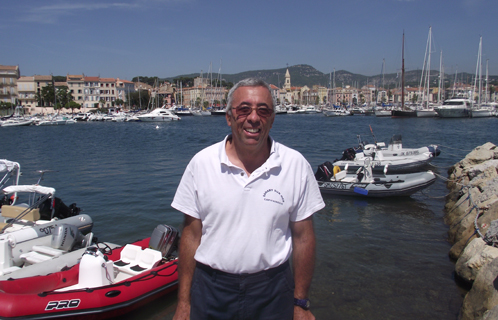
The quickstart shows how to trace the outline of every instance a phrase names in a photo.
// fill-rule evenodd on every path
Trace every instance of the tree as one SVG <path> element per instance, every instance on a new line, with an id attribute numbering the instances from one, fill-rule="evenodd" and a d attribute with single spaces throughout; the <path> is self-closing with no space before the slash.
<path id="1" fill-rule="evenodd" d="M 194 78 L 188 77 L 179 77 L 174 79 L 173 78 L 173 83 L 178 83 L 178 86 L 181 82 L 182 87 L 193 87 L 194 85 Z"/>
<path id="2" fill-rule="evenodd" d="M 105 105 L 105 100 L 101 99 L 100 98 L 99 102 L 100 106 L 101 104 L 103 109 Z"/>
<path id="3" fill-rule="evenodd" d="M 41 95 L 43 103 L 43 106 L 53 106 L 54 104 L 55 98 L 55 94 L 54 87 L 52 86 L 44 86 L 41 91 Z"/>
<path id="4" fill-rule="evenodd" d="M 70 108 L 72 111 L 73 113 L 74 109 L 81 109 L 81 105 L 77 103 L 74 101 L 69 101 L 69 102 L 66 108 Z"/>
<path id="5" fill-rule="evenodd" d="M 134 109 L 138 109 L 140 106 L 146 107 L 148 103 L 149 99 L 149 94 L 147 90 L 142 90 L 139 92 L 134 92 L 130 93 L 129 98 L 129 105 L 134 107 Z"/>
<path id="6" fill-rule="evenodd" d="M 37 93 L 36 91 L 35 98 L 37 102 L 37 105 L 41 107 L 42 105 L 43 107 L 43 101 L 41 93 L 38 91 Z"/>
<path id="7" fill-rule="evenodd" d="M 57 91 L 57 99 L 58 105 L 60 102 L 61 107 L 68 109 L 70 108 L 69 103 L 70 105 L 70 102 L 74 100 L 74 99 L 71 92 L 69 90 L 67 86 L 62 86 L 64 87 L 60 87 Z"/>

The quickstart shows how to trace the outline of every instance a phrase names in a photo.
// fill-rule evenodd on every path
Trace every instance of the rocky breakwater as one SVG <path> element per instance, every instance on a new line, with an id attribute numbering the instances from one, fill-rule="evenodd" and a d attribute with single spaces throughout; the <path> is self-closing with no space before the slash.
<path id="1" fill-rule="evenodd" d="M 449 241 L 453 244 L 449 254 L 452 259 L 456 260 L 455 271 L 459 278 L 471 285 L 471 289 L 466 295 L 458 319 L 498 319 L 498 146 L 488 142 L 472 151 L 462 160 L 448 170 L 449 178 L 447 185 L 450 192 L 446 199 L 445 212 L 445 221 L 450 227 L 448 234 Z"/>

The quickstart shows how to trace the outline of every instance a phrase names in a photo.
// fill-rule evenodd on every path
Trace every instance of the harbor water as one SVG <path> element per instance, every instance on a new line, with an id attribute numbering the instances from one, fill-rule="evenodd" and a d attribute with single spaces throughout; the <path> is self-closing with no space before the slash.
<path id="1" fill-rule="evenodd" d="M 448 228 L 443 221 L 444 197 L 447 191 L 442 178 L 438 178 L 434 185 L 410 197 L 374 199 L 355 197 L 325 196 L 326 207 L 315 214 L 314 222 L 317 241 L 317 262 L 310 295 L 313 313 L 319 319 L 456 319 L 465 293 L 454 280 L 454 263 L 447 257 L 451 245 L 446 241 Z M 139 123 L 88 122 L 62 126 L 0 128 L 0 157 L 20 163 L 22 171 L 21 184 L 35 183 L 40 175 L 36 170 L 54 170 L 44 174 L 41 184 L 56 188 L 56 193 L 67 205 L 74 203 L 94 219 L 94 232 L 99 240 L 122 244 L 150 236 L 156 224 L 168 224 L 181 229 L 183 215 L 170 207 L 177 185 L 190 158 L 201 149 L 221 140 L 230 132 L 224 117 L 184 117 L 181 121 L 168 123 Z M 433 119 L 417 118 L 397 119 L 360 116 L 328 118 L 320 114 L 277 115 L 271 134 L 274 139 L 301 152 L 315 170 L 319 164 L 339 158 L 343 150 L 357 145 L 357 135 L 368 142 L 381 141 L 388 143 L 393 134 L 402 134 L 404 147 L 419 147 L 431 144 L 440 144 L 442 152 L 433 162 L 435 172 L 444 178 L 448 168 L 461 159 L 472 149 L 489 141 L 497 144 L 497 118 L 467 119 Z M 171 319 L 176 305 L 176 293 L 163 297 L 127 315 L 126 319 Z"/>

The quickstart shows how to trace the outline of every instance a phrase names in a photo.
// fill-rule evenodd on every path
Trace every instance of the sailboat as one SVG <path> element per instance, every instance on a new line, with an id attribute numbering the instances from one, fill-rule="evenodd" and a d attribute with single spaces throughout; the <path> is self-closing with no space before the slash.
<path id="1" fill-rule="evenodd" d="M 432 27 L 429 27 L 429 32 L 424 60 L 424 64 L 422 70 L 420 85 L 419 87 L 422 89 L 422 108 L 416 111 L 417 117 L 434 117 L 438 115 L 434 110 L 434 108 L 429 105 L 430 87 L 431 58 L 432 44 Z M 440 69 L 441 67 L 441 61 L 440 63 Z M 422 82 L 423 84 L 423 89 L 422 88 Z"/>
<path id="2" fill-rule="evenodd" d="M 391 115 L 391 110 L 389 105 L 384 104 L 384 101 L 381 101 L 381 103 L 382 107 L 379 107 L 376 103 L 374 113 L 376 117 L 390 117 Z M 384 84 L 385 64 L 385 59 L 383 59 L 382 70 L 382 88 L 384 88 Z M 379 100 L 377 97 L 377 101 Z"/>
<path id="3" fill-rule="evenodd" d="M 481 64 L 482 56 L 482 36 L 480 39 L 478 54 L 478 59 L 476 69 L 476 76 L 474 84 L 474 92 L 477 91 L 477 104 L 473 106 L 470 112 L 470 117 L 474 118 L 481 117 L 489 117 L 494 116 L 494 106 L 487 105 L 487 88 L 485 93 L 486 99 L 484 103 L 482 101 L 482 62 Z M 488 80 L 488 65 L 486 65 L 486 84 Z"/>
<path id="4" fill-rule="evenodd" d="M 392 118 L 411 117 L 416 117 L 416 111 L 409 109 L 405 106 L 405 81 L 404 77 L 405 73 L 404 60 L 404 42 L 405 36 L 403 31 L 402 52 L 402 71 L 401 100 L 401 108 L 396 110 L 392 110 L 391 115 Z"/>

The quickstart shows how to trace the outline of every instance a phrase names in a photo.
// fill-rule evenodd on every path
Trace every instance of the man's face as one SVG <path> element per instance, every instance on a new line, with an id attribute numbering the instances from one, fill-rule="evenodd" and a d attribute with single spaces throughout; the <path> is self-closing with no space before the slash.
<path id="1" fill-rule="evenodd" d="M 249 149 L 256 149 L 266 144 L 268 136 L 274 120 L 275 114 L 272 109 L 272 98 L 267 88 L 259 86 L 257 87 L 241 87 L 236 90 L 233 95 L 232 108 L 232 115 L 226 114 L 227 123 L 232 128 L 232 138 L 235 143 Z M 267 117 L 259 115 L 256 108 L 267 108 L 271 110 L 271 114 Z M 238 112 L 238 107 L 247 107 L 251 108 L 250 114 L 244 115 Z"/>

